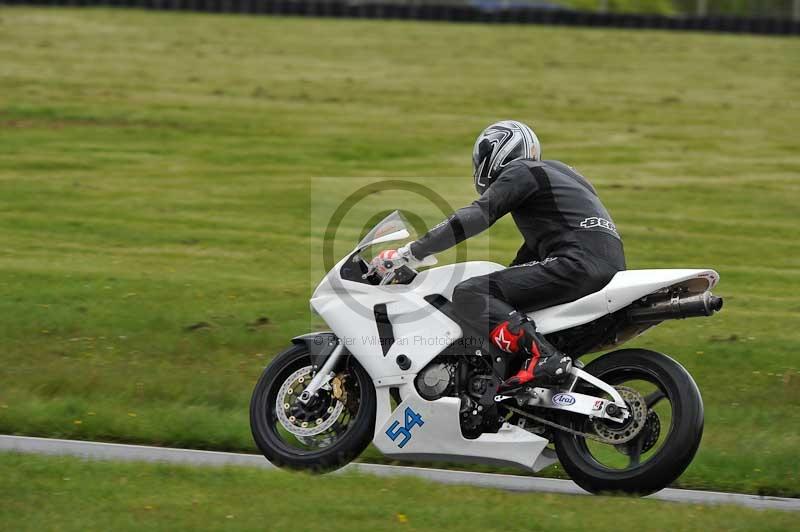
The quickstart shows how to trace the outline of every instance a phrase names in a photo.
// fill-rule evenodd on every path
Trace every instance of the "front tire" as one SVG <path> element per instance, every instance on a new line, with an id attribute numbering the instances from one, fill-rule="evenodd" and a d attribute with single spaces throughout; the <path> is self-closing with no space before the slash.
<path id="1" fill-rule="evenodd" d="M 342 377 L 347 396 L 335 398 L 332 391 L 320 390 L 319 395 L 322 403 L 317 410 L 310 413 L 307 421 L 302 417 L 301 403 L 296 402 L 297 393 L 292 388 L 294 382 L 303 382 L 310 377 L 312 365 L 311 357 L 305 345 L 294 345 L 277 356 L 262 373 L 253 393 L 250 406 L 251 431 L 258 448 L 271 463 L 279 467 L 316 472 L 325 472 L 337 469 L 349 463 L 365 449 L 373 437 L 376 408 L 375 390 L 371 378 L 359 363 L 351 356 L 343 357 L 337 375 Z M 312 434 L 316 425 L 326 427 L 330 424 L 321 434 Z M 279 406 L 284 407 L 288 413 L 278 412 Z"/>
<path id="2" fill-rule="evenodd" d="M 636 461 L 627 456 L 628 466 L 621 468 L 610 467 L 594 456 L 585 438 L 558 430 L 554 441 L 559 460 L 572 479 L 588 492 L 621 492 L 645 495 L 661 490 L 680 476 L 691 462 L 699 446 L 702 436 L 704 419 L 702 398 L 696 384 L 689 373 L 676 361 L 663 354 L 643 349 L 626 349 L 604 355 L 586 366 L 585 371 L 612 385 L 620 385 L 625 382 L 639 381 L 650 382 L 657 390 L 648 395 L 647 406 L 653 413 L 654 404 L 666 399 L 670 404 L 669 427 L 658 428 L 666 437 L 655 436 L 663 442 L 645 461 L 640 462 L 642 443 L 648 436 L 643 428 L 642 434 L 629 444 L 615 446 L 620 454 L 636 452 Z M 559 422 L 581 432 L 591 432 L 590 424 L 586 419 L 564 414 Z M 596 395 L 598 389 L 592 388 L 580 392 Z M 654 398 L 655 403 L 650 405 L 650 397 Z M 638 446 L 638 451 L 630 451 Z"/>

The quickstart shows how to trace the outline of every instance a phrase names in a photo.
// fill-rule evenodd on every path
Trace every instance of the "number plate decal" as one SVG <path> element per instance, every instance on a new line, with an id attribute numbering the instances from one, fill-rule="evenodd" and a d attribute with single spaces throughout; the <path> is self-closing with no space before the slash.
<path id="1" fill-rule="evenodd" d="M 400 427 L 400 422 L 396 420 L 389 427 L 385 433 L 391 440 L 396 442 L 399 448 L 403 448 L 412 438 L 412 427 L 424 425 L 424 422 L 420 414 L 416 413 L 411 407 L 406 407 L 404 414 L 404 425 Z M 397 441 L 401 436 L 402 438 L 399 442 Z"/>

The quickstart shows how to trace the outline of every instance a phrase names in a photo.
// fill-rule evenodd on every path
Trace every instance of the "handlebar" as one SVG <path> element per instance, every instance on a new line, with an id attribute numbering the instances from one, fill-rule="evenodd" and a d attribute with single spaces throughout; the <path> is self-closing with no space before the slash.
<path id="1" fill-rule="evenodd" d="M 381 275 L 376 267 L 374 267 L 372 263 L 368 263 L 368 271 L 362 275 L 363 280 L 373 275 L 377 275 L 381 279 L 378 285 L 386 285 L 391 283 L 395 278 L 397 274 L 396 273 L 401 267 L 407 267 L 415 275 L 417 274 L 416 270 L 408 265 L 407 261 L 400 259 L 402 260 L 386 260 L 383 262 L 383 266 L 386 271 L 386 274 Z"/>
<path id="2" fill-rule="evenodd" d="M 400 277 L 406 272 L 409 274 L 406 283 L 418 275 L 417 267 L 428 267 L 436 265 L 438 261 L 433 254 L 422 260 L 410 262 L 402 258 L 394 260 L 383 260 L 383 269 L 387 271 L 382 276 L 371 262 L 365 261 L 367 265 L 367 272 L 361 275 L 362 279 L 366 279 L 374 275 L 380 277 L 379 286 L 388 285 Z"/>

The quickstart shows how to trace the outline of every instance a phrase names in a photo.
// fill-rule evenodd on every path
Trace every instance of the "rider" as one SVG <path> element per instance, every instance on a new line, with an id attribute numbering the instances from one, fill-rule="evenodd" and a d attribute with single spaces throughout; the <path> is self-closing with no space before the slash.
<path id="1" fill-rule="evenodd" d="M 504 215 L 510 213 L 524 240 L 509 268 L 460 282 L 453 291 L 453 307 L 460 317 L 477 331 L 484 331 L 495 346 L 509 354 L 524 356 L 524 361 L 519 372 L 502 383 L 499 391 L 507 391 L 529 383 L 550 384 L 561 382 L 570 372 L 572 361 L 546 340 L 525 313 L 571 301 L 602 289 L 616 273 L 626 268 L 622 242 L 610 216 L 589 181 L 566 164 L 556 161 L 542 161 L 539 139 L 527 125 L 516 121 L 502 121 L 491 125 L 480 134 L 473 148 L 474 182 L 480 197 L 470 205 L 460 209 L 419 239 L 397 250 L 385 250 L 373 259 L 374 266 L 381 271 L 385 259 L 400 259 L 413 265 L 430 255 L 441 252 L 487 229 Z"/>

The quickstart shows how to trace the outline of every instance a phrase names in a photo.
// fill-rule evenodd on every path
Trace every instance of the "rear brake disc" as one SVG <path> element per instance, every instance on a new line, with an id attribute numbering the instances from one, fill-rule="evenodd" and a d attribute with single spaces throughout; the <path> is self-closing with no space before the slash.
<path id="1" fill-rule="evenodd" d="M 648 412 L 643 428 L 640 433 L 639 437 L 643 438 L 640 454 L 645 453 L 654 447 L 657 442 L 660 435 L 661 427 L 660 420 L 656 412 L 652 410 Z M 615 445 L 616 450 L 622 454 L 627 455 L 631 455 L 631 450 L 632 442 L 628 442 L 627 444 Z"/>
<path id="2" fill-rule="evenodd" d="M 605 419 L 596 418 L 592 422 L 592 426 L 595 432 L 604 443 L 615 445 L 624 444 L 634 439 L 642 430 L 645 424 L 648 410 L 644 397 L 635 389 L 623 386 L 614 386 L 628 406 L 631 415 L 627 420 L 622 423 L 615 423 Z"/>

